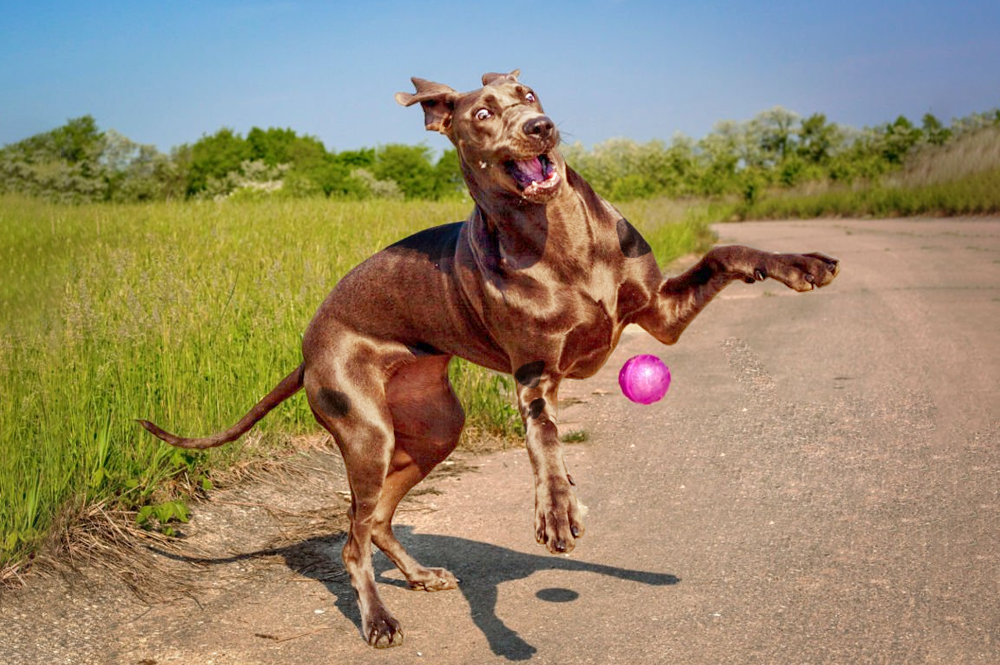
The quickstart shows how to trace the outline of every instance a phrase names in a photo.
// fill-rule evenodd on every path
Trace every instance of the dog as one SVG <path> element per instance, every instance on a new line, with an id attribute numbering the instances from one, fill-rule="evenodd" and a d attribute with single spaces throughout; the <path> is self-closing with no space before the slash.
<path id="1" fill-rule="evenodd" d="M 457 149 L 464 179 L 475 205 L 467 220 L 421 231 L 373 255 L 346 275 L 325 299 L 303 335 L 303 361 L 229 430 L 204 438 L 180 438 L 147 421 L 140 421 L 151 433 L 175 447 L 203 449 L 234 441 L 277 405 L 303 387 L 316 420 L 331 433 L 343 457 L 351 489 L 350 528 L 342 556 L 359 604 L 363 637 L 374 648 L 401 645 L 404 634 L 377 592 L 371 559 L 373 543 L 398 567 L 412 588 L 436 591 L 455 588 L 459 581 L 446 569 L 425 567 L 409 555 L 393 534 L 391 523 L 399 501 L 457 446 L 465 414 L 450 384 L 446 370 L 452 355 L 513 376 L 535 485 L 535 538 L 553 553 L 571 552 L 585 528 L 564 460 L 556 424 L 558 386 L 564 378 L 589 378 L 605 364 L 627 324 L 638 324 L 663 344 L 672 344 L 713 297 L 735 279 L 750 283 L 772 278 L 799 292 L 828 285 L 839 273 L 839 261 L 822 254 L 777 254 L 740 246 L 716 246 L 682 275 L 665 279 L 642 235 L 565 163 L 558 150 L 561 135 L 532 88 L 520 82 L 517 71 L 483 75 L 482 88 L 462 94 L 445 85 L 413 77 L 414 93 L 396 93 L 401 106 L 421 105 L 426 129 L 446 135 Z"/>

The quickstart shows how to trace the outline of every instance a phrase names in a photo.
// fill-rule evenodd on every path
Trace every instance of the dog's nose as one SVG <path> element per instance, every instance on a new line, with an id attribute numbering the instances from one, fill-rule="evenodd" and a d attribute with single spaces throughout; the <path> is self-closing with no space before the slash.
<path id="1" fill-rule="evenodd" d="M 552 134 L 555 128 L 552 120 L 546 116 L 537 116 L 529 120 L 523 125 L 523 132 L 529 136 L 533 136 L 544 140 L 549 138 Z"/>

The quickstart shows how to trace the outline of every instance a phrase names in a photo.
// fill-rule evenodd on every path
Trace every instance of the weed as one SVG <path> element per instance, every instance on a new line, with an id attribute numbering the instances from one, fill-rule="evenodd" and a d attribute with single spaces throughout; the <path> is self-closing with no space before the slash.
<path id="1" fill-rule="evenodd" d="M 173 536 L 177 533 L 170 524 L 174 522 L 188 523 L 190 511 L 186 503 L 180 500 L 173 500 L 155 504 L 145 505 L 138 510 L 136 517 L 136 522 L 141 528 L 148 529 L 158 528 L 161 533 L 168 536 Z"/>

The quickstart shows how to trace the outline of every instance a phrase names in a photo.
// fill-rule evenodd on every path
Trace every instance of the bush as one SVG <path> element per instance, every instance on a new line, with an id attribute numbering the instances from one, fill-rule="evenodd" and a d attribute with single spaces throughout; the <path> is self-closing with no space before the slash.
<path id="1" fill-rule="evenodd" d="M 0 149 L 0 192 L 17 192 L 64 201 L 131 201 L 213 197 L 251 188 L 254 197 L 277 193 L 284 197 L 324 196 L 347 199 L 392 198 L 435 200 L 465 197 L 465 187 L 456 150 L 446 150 L 438 158 L 428 146 L 392 144 L 373 148 L 332 153 L 315 137 L 297 135 L 292 129 L 252 128 L 246 137 L 226 128 L 163 155 L 150 146 L 136 144 L 112 130 L 101 132 L 93 118 L 85 115 L 53 130 Z M 930 113 L 924 116 L 920 128 L 903 116 L 877 127 L 854 130 L 831 123 L 822 113 L 803 118 L 791 111 L 776 106 L 746 121 L 721 121 L 699 141 L 678 134 L 669 145 L 658 139 L 641 144 L 626 138 L 611 139 L 586 150 L 580 143 L 562 147 L 568 163 L 602 195 L 617 201 L 673 196 L 735 197 L 754 204 L 768 188 L 795 188 L 807 183 L 873 183 L 887 175 L 901 172 L 927 151 L 947 151 L 970 136 L 1000 126 L 1000 110 L 954 120 L 948 128 Z M 279 171 L 267 180 L 245 169 L 254 162 Z"/>

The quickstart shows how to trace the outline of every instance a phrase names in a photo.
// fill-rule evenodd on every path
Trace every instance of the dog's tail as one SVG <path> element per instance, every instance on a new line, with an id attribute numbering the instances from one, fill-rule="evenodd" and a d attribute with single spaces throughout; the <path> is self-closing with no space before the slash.
<path id="1" fill-rule="evenodd" d="M 165 431 L 153 423 L 146 420 L 137 420 L 143 427 L 158 438 L 173 446 L 190 449 L 205 449 L 219 446 L 235 440 L 244 434 L 276 406 L 300 390 L 303 385 L 304 362 L 287 376 L 270 392 L 264 397 L 238 422 L 227 430 L 204 438 L 183 438 Z"/>

